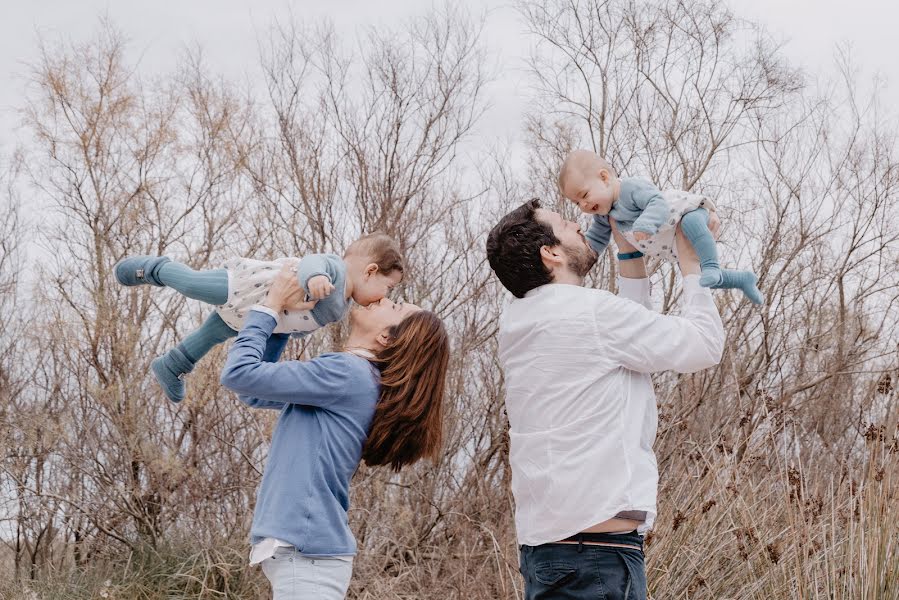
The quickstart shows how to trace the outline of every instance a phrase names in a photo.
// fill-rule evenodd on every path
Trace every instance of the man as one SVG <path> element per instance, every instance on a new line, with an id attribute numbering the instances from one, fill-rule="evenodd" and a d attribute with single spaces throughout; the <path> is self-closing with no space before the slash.
<path id="1" fill-rule="evenodd" d="M 688 242 L 678 234 L 679 265 L 683 275 L 684 309 L 681 317 L 662 315 L 650 310 L 648 281 L 642 256 L 612 228 L 619 251 L 620 295 L 583 287 L 585 277 L 598 259 L 576 224 L 532 200 L 506 215 L 491 231 L 486 244 L 489 263 L 501 282 L 515 297 L 503 312 L 499 328 L 499 357 L 506 376 L 506 407 L 510 423 L 512 489 L 516 504 L 515 519 L 527 600 L 549 598 L 627 600 L 647 598 L 642 536 L 655 520 L 658 473 L 653 447 L 658 417 L 650 373 L 662 371 L 693 372 L 719 363 L 725 339 L 722 324 L 709 290 L 699 286 L 700 263 Z"/>

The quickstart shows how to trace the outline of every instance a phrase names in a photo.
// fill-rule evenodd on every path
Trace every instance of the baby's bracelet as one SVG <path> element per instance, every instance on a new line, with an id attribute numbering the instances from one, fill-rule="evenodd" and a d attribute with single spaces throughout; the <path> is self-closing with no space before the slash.
<path id="1" fill-rule="evenodd" d="M 619 261 L 641 258 L 645 255 L 642 252 L 638 251 L 627 253 L 617 253 L 617 257 Z"/>

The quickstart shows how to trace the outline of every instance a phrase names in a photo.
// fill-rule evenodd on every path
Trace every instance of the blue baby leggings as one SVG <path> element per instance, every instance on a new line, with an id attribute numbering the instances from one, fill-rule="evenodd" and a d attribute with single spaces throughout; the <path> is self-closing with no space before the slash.
<path id="1" fill-rule="evenodd" d="M 693 246 L 699 258 L 702 271 L 700 278 L 700 286 L 718 289 L 740 289 L 754 303 L 759 304 L 763 303 L 764 299 L 756 284 L 757 276 L 749 271 L 741 271 L 726 269 L 721 269 L 718 257 L 716 243 L 708 227 L 709 213 L 705 208 L 698 208 L 683 215 L 680 222 L 681 229 Z"/>
<path id="2" fill-rule="evenodd" d="M 218 306 L 227 302 L 228 294 L 228 277 L 226 269 L 219 269 L 196 271 L 181 263 L 168 262 L 157 269 L 156 276 L 160 283 L 177 291 L 187 297 Z M 236 331 L 226 324 L 217 312 L 213 312 L 200 327 L 187 336 L 177 347 L 191 363 L 195 363 L 215 346 L 237 335 Z"/>

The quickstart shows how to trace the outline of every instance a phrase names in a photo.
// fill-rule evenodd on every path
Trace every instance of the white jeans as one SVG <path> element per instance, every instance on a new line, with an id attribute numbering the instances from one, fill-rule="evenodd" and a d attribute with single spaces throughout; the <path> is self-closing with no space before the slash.
<path id="1" fill-rule="evenodd" d="M 295 548 L 279 547 L 274 552 L 274 556 L 264 560 L 261 564 L 264 573 L 271 583 L 273 591 L 273 600 L 304 600 L 308 599 L 341 600 L 345 598 L 352 574 L 352 557 L 307 557 L 299 554 Z"/>

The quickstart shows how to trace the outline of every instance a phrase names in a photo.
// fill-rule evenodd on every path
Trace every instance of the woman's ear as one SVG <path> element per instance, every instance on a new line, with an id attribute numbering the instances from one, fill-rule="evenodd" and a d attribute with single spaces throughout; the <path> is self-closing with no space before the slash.
<path id="1" fill-rule="evenodd" d="M 385 348 L 392 342 L 392 338 L 387 327 L 380 332 L 376 338 L 376 342 L 383 348 Z"/>

